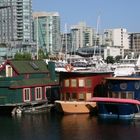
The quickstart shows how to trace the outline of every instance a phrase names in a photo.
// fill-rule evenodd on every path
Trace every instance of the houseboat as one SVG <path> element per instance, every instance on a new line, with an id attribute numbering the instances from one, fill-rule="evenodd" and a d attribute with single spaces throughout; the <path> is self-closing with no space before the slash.
<path id="1" fill-rule="evenodd" d="M 78 113 L 88 113 L 95 112 L 96 110 L 96 103 L 94 102 L 88 102 L 88 100 L 94 96 L 95 90 L 97 85 L 100 84 L 105 77 L 109 77 L 112 76 L 112 72 L 103 72 L 95 71 L 97 72 L 89 71 L 79 71 L 77 72 L 61 72 L 59 73 L 60 83 L 60 100 L 56 100 L 55 103 L 56 110 L 65 114 Z"/>
<path id="2" fill-rule="evenodd" d="M 45 62 L 41 60 L 18 61 L 17 61 L 15 60 L 8 60 L 0 66 L 0 114 L 3 114 L 12 113 L 12 114 L 28 112 L 32 110 L 36 111 L 42 108 L 48 109 L 47 108 L 48 104 L 48 100 L 47 93 L 50 89 L 52 90 L 57 87 L 59 87 L 59 82 L 57 78 L 55 77 L 55 73 L 53 65 L 55 65 L 50 63 L 47 67 Z M 58 99 L 60 98 L 55 98 Z"/>
<path id="3" fill-rule="evenodd" d="M 133 76 L 131 77 L 109 77 L 104 79 L 106 79 L 106 83 L 108 87 L 108 89 L 107 96 L 102 98 L 93 98 L 89 101 L 93 101 L 97 103 L 98 113 L 101 118 L 108 118 L 127 119 L 133 119 L 138 112 L 139 112 L 140 98 L 140 77 L 138 76 Z"/>

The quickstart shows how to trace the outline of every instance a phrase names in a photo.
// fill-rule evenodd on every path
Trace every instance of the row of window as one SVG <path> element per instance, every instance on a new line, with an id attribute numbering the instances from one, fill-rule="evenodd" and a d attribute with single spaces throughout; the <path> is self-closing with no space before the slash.
<path id="1" fill-rule="evenodd" d="M 84 101 L 90 99 L 92 97 L 92 93 L 72 93 L 66 92 L 68 93 L 61 94 L 61 100 L 68 101 Z"/>
<path id="2" fill-rule="evenodd" d="M 43 92 L 42 88 L 43 87 L 36 87 L 35 90 L 35 100 L 42 100 L 44 98 L 44 99 L 48 98 L 46 96 L 46 94 L 44 94 L 44 97 L 43 97 L 43 93 L 45 93 L 46 93 L 46 90 L 50 87 L 45 87 L 45 92 Z M 24 88 L 23 91 L 23 101 L 26 102 L 31 101 L 31 88 Z"/>
<path id="3" fill-rule="evenodd" d="M 90 79 L 66 79 L 64 82 L 64 87 L 91 87 L 92 85 L 92 80 Z"/>
<path id="4" fill-rule="evenodd" d="M 132 99 L 134 99 L 134 92 L 130 91 L 125 91 L 123 92 L 112 92 L 108 93 L 108 97 L 119 98 Z"/>

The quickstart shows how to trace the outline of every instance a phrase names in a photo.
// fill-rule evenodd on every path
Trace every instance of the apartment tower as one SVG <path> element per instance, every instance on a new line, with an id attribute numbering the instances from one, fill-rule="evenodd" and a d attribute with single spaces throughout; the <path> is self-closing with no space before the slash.
<path id="1" fill-rule="evenodd" d="M 0 0 L 0 6 L 4 6 L 6 8 L 0 9 L 0 43 L 4 43 L 7 44 L 12 47 L 20 47 L 27 46 L 31 45 L 33 41 L 32 24 L 32 0 Z"/>
<path id="2" fill-rule="evenodd" d="M 49 53 L 51 54 L 55 54 L 59 53 L 61 47 L 61 43 L 60 26 L 60 17 L 58 13 L 59 12 L 35 12 L 34 14 L 33 12 L 34 28 L 34 41 L 36 41 L 38 45 L 38 48 L 41 49 L 45 50 Z"/>

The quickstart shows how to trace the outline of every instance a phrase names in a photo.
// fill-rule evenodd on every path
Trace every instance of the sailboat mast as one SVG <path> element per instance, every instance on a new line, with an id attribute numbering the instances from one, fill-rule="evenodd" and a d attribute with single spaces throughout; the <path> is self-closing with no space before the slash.
<path id="1" fill-rule="evenodd" d="M 67 24 L 65 24 L 65 59 L 67 62 Z"/>
<path id="2" fill-rule="evenodd" d="M 38 45 L 38 27 L 39 29 L 38 24 L 38 17 L 37 15 L 36 22 L 36 39 L 37 51 L 37 61 L 39 56 L 38 55 L 39 48 Z"/>
<path id="3" fill-rule="evenodd" d="M 98 45 L 99 52 L 100 57 L 101 55 L 101 45 L 100 48 L 99 48 L 99 37 L 100 37 L 99 34 L 99 28 L 100 18 L 100 14 L 97 19 L 97 23 L 96 34 L 96 38 L 97 36 L 96 41 L 96 47 Z M 98 41 L 98 44 L 97 43 Z"/>

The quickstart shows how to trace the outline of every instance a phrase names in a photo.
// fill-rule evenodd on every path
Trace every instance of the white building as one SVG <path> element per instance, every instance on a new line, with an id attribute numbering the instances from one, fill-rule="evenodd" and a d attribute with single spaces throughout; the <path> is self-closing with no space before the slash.
<path id="1" fill-rule="evenodd" d="M 116 47 L 107 47 L 105 48 L 104 49 L 104 59 L 105 59 L 109 56 L 113 56 L 114 58 L 119 55 L 120 55 L 120 48 Z"/>
<path id="2" fill-rule="evenodd" d="M 120 54 L 122 55 L 124 54 L 123 50 L 125 49 L 129 49 L 129 43 L 128 36 L 129 38 L 127 30 L 123 28 L 117 28 L 115 29 L 106 29 L 104 32 L 104 45 L 109 46 L 116 46 L 120 47 Z"/>

